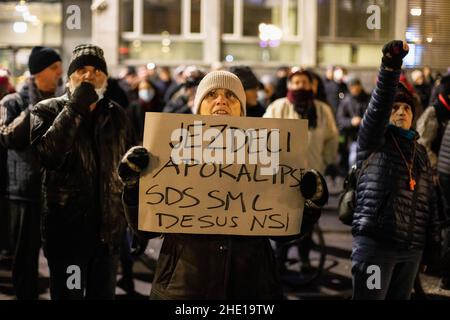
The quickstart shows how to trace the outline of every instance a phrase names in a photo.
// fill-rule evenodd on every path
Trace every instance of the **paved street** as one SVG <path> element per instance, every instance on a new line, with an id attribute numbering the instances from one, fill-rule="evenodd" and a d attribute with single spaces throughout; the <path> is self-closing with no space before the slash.
<path id="1" fill-rule="evenodd" d="M 351 251 L 351 240 L 350 227 L 345 226 L 338 220 L 336 210 L 337 198 L 334 194 L 330 200 L 320 220 L 320 226 L 323 231 L 326 247 L 326 257 L 324 271 L 320 278 L 312 284 L 304 286 L 299 285 L 295 274 L 289 273 L 283 277 L 286 297 L 293 300 L 302 299 L 351 299 L 351 264 L 349 259 Z M 122 288 L 116 287 L 117 299 L 146 299 L 151 289 L 151 281 L 153 275 L 143 262 L 137 261 L 134 266 L 136 295 L 130 296 Z M 424 288 L 430 299 L 450 299 L 450 292 L 438 288 L 438 278 L 422 275 L 421 277 Z M 14 299 L 8 266 L 4 261 L 0 265 L 0 300 L 9 299 Z M 40 284 L 41 292 L 40 299 L 49 299 L 48 280 L 48 270 L 45 257 L 41 253 L 40 262 Z M 161 243 L 159 239 L 153 239 L 145 252 L 150 256 L 157 257 L 159 248 Z M 332 193 L 338 190 L 331 184 L 329 189 Z M 296 256 L 296 252 L 288 252 L 288 257 Z M 120 279 L 120 273 L 117 278 Z"/>

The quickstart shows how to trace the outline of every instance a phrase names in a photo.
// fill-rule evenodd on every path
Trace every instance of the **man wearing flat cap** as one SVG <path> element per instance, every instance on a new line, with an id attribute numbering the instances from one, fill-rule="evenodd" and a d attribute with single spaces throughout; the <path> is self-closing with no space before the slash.
<path id="1" fill-rule="evenodd" d="M 44 101 L 33 107 L 31 122 L 31 142 L 43 166 L 43 205 L 42 228 L 44 252 L 48 261 L 50 272 L 50 291 L 52 299 L 114 299 L 117 266 L 121 239 L 125 225 L 121 202 L 121 184 L 117 172 L 117 166 L 126 150 L 134 144 L 134 137 L 126 116 L 122 108 L 104 96 L 106 88 L 108 71 L 102 48 L 89 44 L 77 46 L 74 50 L 70 62 L 67 75 L 69 92 L 64 96 Z"/>
<path id="2" fill-rule="evenodd" d="M 19 92 L 6 95 L 0 102 L 0 146 L 8 150 L 7 159 L 7 193 L 9 209 L 9 228 L 8 232 L 9 240 L 9 248 L 13 253 L 12 281 L 17 299 L 38 300 L 38 261 L 40 246 L 40 189 L 41 181 L 39 164 L 30 146 L 30 109 L 40 101 L 57 96 L 62 93 L 62 89 L 59 85 L 62 73 L 61 56 L 52 48 L 37 46 L 32 49 L 29 59 L 28 65 L 31 76 L 26 80 L 24 85 Z"/>

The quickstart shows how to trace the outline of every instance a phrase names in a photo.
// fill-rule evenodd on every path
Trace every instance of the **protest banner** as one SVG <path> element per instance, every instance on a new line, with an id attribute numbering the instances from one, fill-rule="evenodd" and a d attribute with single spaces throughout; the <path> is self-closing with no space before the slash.
<path id="1" fill-rule="evenodd" d="M 143 145 L 151 153 L 150 164 L 146 171 L 141 175 L 139 193 L 139 229 L 145 231 L 169 233 L 216 234 L 265 236 L 290 235 L 299 234 L 304 202 L 299 189 L 299 184 L 307 166 L 308 134 L 307 120 L 270 119 L 220 116 L 206 116 L 154 113 L 146 113 Z"/>

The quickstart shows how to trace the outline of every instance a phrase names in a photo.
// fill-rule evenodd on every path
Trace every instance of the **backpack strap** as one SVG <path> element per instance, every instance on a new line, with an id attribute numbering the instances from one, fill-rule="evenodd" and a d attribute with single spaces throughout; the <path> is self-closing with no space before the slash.
<path id="1" fill-rule="evenodd" d="M 356 169 L 357 173 L 357 177 L 355 183 L 355 191 L 358 184 L 363 171 L 368 167 L 370 161 L 373 157 L 378 150 L 379 152 L 380 147 L 377 147 L 369 156 L 369 157 L 364 160 L 361 166 L 362 167 L 358 169 L 358 168 Z"/>

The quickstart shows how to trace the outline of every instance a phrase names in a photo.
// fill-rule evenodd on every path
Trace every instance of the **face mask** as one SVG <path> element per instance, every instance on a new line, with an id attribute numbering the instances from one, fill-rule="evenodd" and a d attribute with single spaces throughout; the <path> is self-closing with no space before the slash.
<path id="1" fill-rule="evenodd" d="M 267 97 L 267 95 L 265 91 L 263 90 L 258 90 L 257 93 L 257 98 L 259 102 L 265 104 Z"/>
<path id="2" fill-rule="evenodd" d="M 310 102 L 314 100 L 314 94 L 312 90 L 298 89 L 300 90 L 288 90 L 288 92 L 287 97 L 289 101 L 297 107 L 304 107 L 309 106 Z"/>
<path id="3" fill-rule="evenodd" d="M 143 90 L 139 90 L 139 98 L 144 101 L 146 102 L 150 102 L 153 98 L 155 94 L 154 90 L 152 89 L 145 89 Z"/>
<path id="4" fill-rule="evenodd" d="M 317 118 L 316 109 L 314 105 L 314 94 L 312 90 L 298 89 L 300 90 L 288 90 L 287 98 L 294 106 L 295 111 L 303 118 L 308 119 L 308 124 L 309 128 L 316 128 L 317 124 Z"/>

